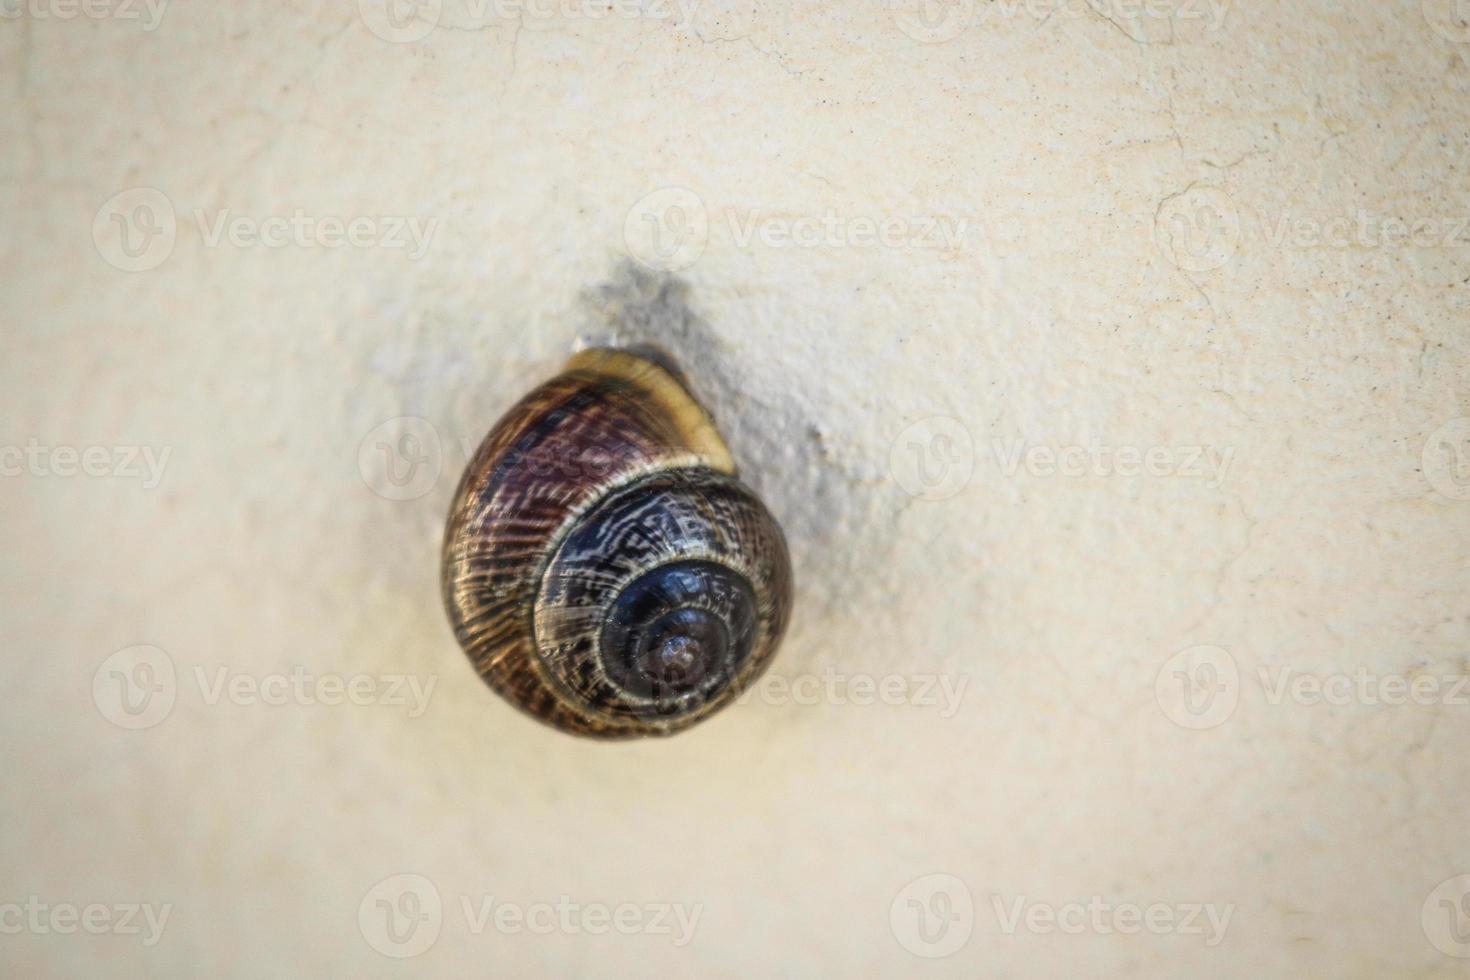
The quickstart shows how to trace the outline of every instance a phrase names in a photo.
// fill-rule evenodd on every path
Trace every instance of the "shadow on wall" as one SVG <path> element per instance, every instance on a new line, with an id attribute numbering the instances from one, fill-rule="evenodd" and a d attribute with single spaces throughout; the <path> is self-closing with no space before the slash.
<path id="1" fill-rule="evenodd" d="M 733 356 L 718 330 L 694 310 L 690 285 L 675 275 L 653 272 L 626 260 L 609 280 L 582 293 L 586 323 L 579 336 L 581 346 L 651 347 L 666 354 L 687 380 L 696 398 L 708 408 L 737 461 L 741 478 L 764 499 L 785 530 L 792 555 L 798 593 L 796 630 L 805 611 L 820 616 L 877 599 L 884 583 L 874 572 L 893 548 L 899 514 L 908 499 L 886 475 L 885 459 L 874 459 L 855 472 L 828 449 L 829 420 L 813 417 L 814 407 L 822 405 L 821 379 L 826 367 L 812 363 L 796 378 L 792 372 L 803 367 L 775 354 L 756 363 Z"/>

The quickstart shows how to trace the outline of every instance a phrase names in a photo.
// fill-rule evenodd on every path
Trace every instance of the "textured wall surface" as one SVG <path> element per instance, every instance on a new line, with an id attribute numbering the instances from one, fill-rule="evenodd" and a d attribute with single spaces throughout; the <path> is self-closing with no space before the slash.
<path id="1" fill-rule="evenodd" d="M 6 345 L 0 364 L 0 636 L 0 965 L 7 976 L 610 976 L 1463 977 L 1470 951 L 1470 762 L 1470 618 L 1470 10 L 1455 0 L 1002 0 L 927 4 L 450 0 L 232 4 L 0 0 L 0 309 Z M 676 355 L 789 536 L 799 586 L 792 629 L 767 683 L 710 722 L 669 741 L 606 745 L 572 739 L 522 718 L 479 683 L 448 632 L 437 589 L 439 535 L 455 480 L 493 420 L 581 343 L 654 340 Z"/>

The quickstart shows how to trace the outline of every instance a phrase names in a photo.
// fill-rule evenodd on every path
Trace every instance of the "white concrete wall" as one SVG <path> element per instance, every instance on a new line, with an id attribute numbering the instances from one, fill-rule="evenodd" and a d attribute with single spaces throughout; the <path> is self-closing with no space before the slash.
<path id="1" fill-rule="evenodd" d="M 666 2 L 596 18 L 577 0 L 517 8 L 492 0 L 424 2 L 420 21 L 393 21 L 380 1 L 236 5 L 0 0 L 0 246 L 3 250 L 0 741 L 0 968 L 7 976 L 939 976 L 1358 977 L 1463 975 L 1465 838 L 1470 487 L 1470 452 L 1470 12 L 1453 0 L 952 2 L 948 4 Z M 800 585 L 791 633 L 766 688 L 703 726 L 667 742 L 600 746 L 536 727 L 482 687 L 448 633 L 436 586 L 441 521 L 467 453 L 506 407 L 580 343 L 653 339 L 677 354 L 789 535 Z M 689 934 L 615 908 L 624 902 L 699 914 Z M 368 704 L 320 704 L 357 673 Z M 387 689 L 390 675 L 410 675 L 426 704 Z M 120 921 L 131 902 L 168 919 Z"/>

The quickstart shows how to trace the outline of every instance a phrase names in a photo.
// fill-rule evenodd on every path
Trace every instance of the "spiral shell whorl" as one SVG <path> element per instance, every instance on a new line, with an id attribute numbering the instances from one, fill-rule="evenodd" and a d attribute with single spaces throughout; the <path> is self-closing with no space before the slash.
<path id="1" fill-rule="evenodd" d="M 520 708 L 564 730 L 606 738 L 671 733 L 694 723 L 729 701 L 767 666 L 786 623 L 790 583 L 789 562 L 781 532 L 758 499 L 736 479 L 729 453 L 709 418 L 674 376 L 656 363 L 630 353 L 598 350 L 577 355 L 564 372 L 526 396 L 488 435 L 460 483 L 445 534 L 443 592 L 455 635 L 488 683 Z"/>

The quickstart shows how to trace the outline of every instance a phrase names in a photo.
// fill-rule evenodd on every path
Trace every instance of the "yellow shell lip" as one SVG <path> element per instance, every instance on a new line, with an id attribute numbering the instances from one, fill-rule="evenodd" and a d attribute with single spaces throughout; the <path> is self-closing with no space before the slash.
<path id="1" fill-rule="evenodd" d="M 620 354 L 651 362 L 659 367 L 676 380 L 684 389 L 692 394 L 692 389 L 688 379 L 672 355 L 662 348 L 652 343 L 640 342 L 629 344 L 620 348 L 600 348 L 604 353 Z"/>
<path id="2" fill-rule="evenodd" d="M 683 375 L 668 355 L 656 347 L 640 345 L 628 348 L 591 348 L 575 353 L 567 363 L 566 370 L 584 372 L 612 379 L 639 389 L 654 403 L 664 410 L 686 440 L 687 448 L 702 458 L 705 466 L 735 476 L 736 468 L 731 454 L 710 416 L 691 394 Z"/>

